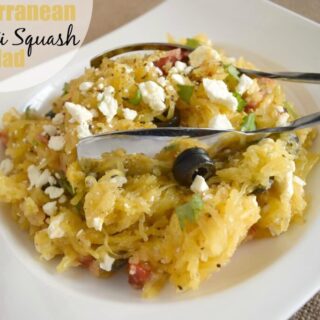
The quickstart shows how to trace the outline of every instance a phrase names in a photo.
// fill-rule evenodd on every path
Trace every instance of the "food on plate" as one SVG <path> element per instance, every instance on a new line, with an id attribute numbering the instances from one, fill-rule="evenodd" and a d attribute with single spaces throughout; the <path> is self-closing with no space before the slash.
<path id="1" fill-rule="evenodd" d="M 235 67 L 254 68 L 242 58 L 235 59 L 212 47 L 211 42 L 202 35 L 181 41 L 195 49 L 190 54 L 180 49 L 165 52 L 155 52 L 144 55 L 131 54 L 112 60 L 104 59 L 100 67 L 87 69 L 83 75 L 67 83 L 46 114 L 41 115 L 30 106 L 22 113 L 12 109 L 3 116 L 3 126 L 0 137 L 5 149 L 5 156 L 0 165 L 0 201 L 10 204 L 12 216 L 21 227 L 29 233 L 42 259 L 48 261 L 56 257 L 62 258 L 56 269 L 61 272 L 71 267 L 84 267 L 98 277 L 109 276 L 121 269 L 127 271 L 129 283 L 135 288 L 142 289 L 144 297 L 150 297 L 158 293 L 167 280 L 180 291 L 198 288 L 201 283 L 228 263 L 238 246 L 245 241 L 261 237 L 281 236 L 294 222 L 304 219 L 307 203 L 305 189 L 307 176 L 319 157 L 310 150 L 317 133 L 312 129 L 304 129 L 294 132 L 274 135 L 258 140 L 247 139 L 231 133 L 216 145 L 207 145 L 196 139 L 182 137 L 175 139 L 156 155 L 130 154 L 120 149 L 102 155 L 101 159 L 77 161 L 76 145 L 79 139 L 105 132 L 143 128 L 182 126 L 252 131 L 264 127 L 284 126 L 297 117 L 295 110 L 276 81 L 264 78 L 254 79 L 240 73 Z"/>

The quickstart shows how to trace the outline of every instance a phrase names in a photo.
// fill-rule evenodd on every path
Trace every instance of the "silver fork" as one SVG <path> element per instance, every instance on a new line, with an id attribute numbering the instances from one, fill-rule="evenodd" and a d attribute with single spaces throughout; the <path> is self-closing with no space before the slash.
<path id="1" fill-rule="evenodd" d="M 182 127 L 172 128 L 163 128 L 143 129 L 124 131 L 118 131 L 97 135 L 80 140 L 77 146 L 78 158 L 100 158 L 101 154 L 107 152 L 111 152 L 117 149 L 124 149 L 129 153 L 143 153 L 149 155 L 154 155 L 169 144 L 174 138 L 181 137 L 190 137 L 195 138 L 210 145 L 216 143 L 221 137 L 227 133 L 232 133 L 246 136 L 250 136 L 255 140 L 259 140 L 273 133 L 281 133 L 314 126 L 320 123 L 320 111 L 297 119 L 285 127 L 277 127 L 260 129 L 246 132 L 233 130 L 216 130 L 208 128 L 188 128 Z"/>
<path id="2" fill-rule="evenodd" d="M 166 51 L 180 48 L 185 51 L 190 52 L 195 49 L 184 45 L 167 43 L 138 43 L 124 46 L 111 50 L 105 52 L 99 55 L 92 59 L 90 63 L 92 67 L 99 67 L 101 63 L 104 58 L 108 58 L 110 59 L 120 55 L 132 52 L 139 51 L 146 51 L 155 50 Z M 236 68 L 240 73 L 248 75 L 254 78 L 257 77 L 264 77 L 273 79 L 277 79 L 290 81 L 312 83 L 320 83 L 320 73 L 293 72 L 266 72 L 262 71 L 245 69 L 241 68 Z"/>

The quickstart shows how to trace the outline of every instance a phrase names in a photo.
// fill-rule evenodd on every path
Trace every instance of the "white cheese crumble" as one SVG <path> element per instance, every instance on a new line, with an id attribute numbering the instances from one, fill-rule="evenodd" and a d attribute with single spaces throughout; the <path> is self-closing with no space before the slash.
<path id="1" fill-rule="evenodd" d="M 178 60 L 175 64 L 175 68 L 176 68 L 178 72 L 183 73 L 187 67 L 187 64 L 183 62 L 179 61 Z"/>
<path id="2" fill-rule="evenodd" d="M 173 74 L 171 78 L 173 78 L 171 79 L 177 83 L 177 84 L 184 85 L 186 83 L 185 79 L 182 75 L 178 74 Z"/>
<path id="3" fill-rule="evenodd" d="M 79 139 L 85 138 L 92 135 L 91 130 L 90 132 L 89 124 L 85 122 L 80 123 L 77 127 L 77 134 Z"/>
<path id="4" fill-rule="evenodd" d="M 45 170 L 41 173 L 40 169 L 34 165 L 30 165 L 27 170 L 28 174 L 29 184 L 30 182 L 29 190 L 33 188 L 33 187 L 40 188 L 45 185 L 49 183 L 49 178 L 50 180 L 51 175 L 50 171 L 47 169 Z"/>
<path id="5" fill-rule="evenodd" d="M 94 118 L 100 117 L 99 116 L 99 114 L 97 110 L 95 109 L 91 109 L 88 111 L 90 111 L 93 117 Z"/>
<path id="6" fill-rule="evenodd" d="M 276 126 L 283 127 L 288 125 L 290 123 L 288 122 L 290 115 L 287 113 L 281 113 L 278 118 L 277 123 L 276 121 Z"/>
<path id="7" fill-rule="evenodd" d="M 216 60 L 220 61 L 221 60 L 221 56 L 220 55 L 217 51 L 210 47 L 205 45 L 202 45 L 197 48 L 192 52 L 189 54 L 190 64 L 190 65 L 194 67 L 198 67 L 206 61 L 212 60 Z"/>
<path id="8" fill-rule="evenodd" d="M 65 105 L 65 107 L 72 118 L 71 118 L 70 122 L 76 122 L 80 124 L 80 123 L 87 122 L 91 121 L 93 117 L 91 112 L 84 107 L 78 104 L 75 104 L 71 102 L 66 102 Z"/>
<path id="9" fill-rule="evenodd" d="M 67 197 L 64 195 L 62 195 L 58 200 L 59 203 L 62 204 L 67 202 Z"/>
<path id="10" fill-rule="evenodd" d="M 64 214 L 62 214 L 51 218 L 51 220 L 47 231 L 50 239 L 55 239 L 62 238 L 65 234 L 65 232 L 61 225 L 61 224 L 64 220 Z"/>
<path id="11" fill-rule="evenodd" d="M 115 90 L 112 86 L 108 86 L 105 90 L 101 99 L 102 99 L 98 107 L 98 108 L 102 114 L 106 117 L 108 124 L 112 121 L 118 110 L 118 103 L 116 99 L 114 97 Z"/>
<path id="12" fill-rule="evenodd" d="M 252 85 L 254 81 L 251 78 L 244 74 L 243 73 L 240 77 L 240 79 L 238 85 L 237 85 L 235 90 L 241 95 L 242 95 L 248 90 L 249 90 Z"/>
<path id="13" fill-rule="evenodd" d="M 110 182 L 111 180 L 111 182 L 116 184 L 119 188 L 123 186 L 123 185 L 127 183 L 127 178 L 123 176 L 118 176 L 111 178 Z"/>
<path id="14" fill-rule="evenodd" d="M 228 116 L 224 115 L 219 114 L 215 116 L 209 121 L 209 128 L 211 128 L 217 130 L 230 130 L 234 129 L 231 123 L 227 117 Z"/>
<path id="15" fill-rule="evenodd" d="M 79 87 L 80 91 L 86 92 L 86 91 L 90 90 L 93 86 L 94 85 L 93 82 L 82 82 Z"/>
<path id="16" fill-rule="evenodd" d="M 227 85 L 221 80 L 217 80 L 205 78 L 203 80 L 203 84 L 208 97 L 213 102 L 218 103 L 224 105 L 233 111 L 237 111 L 238 102 L 231 92 L 229 92 Z"/>
<path id="17" fill-rule="evenodd" d="M 193 69 L 193 67 L 191 66 L 189 66 L 185 68 L 184 73 L 186 75 L 190 74 Z"/>
<path id="18" fill-rule="evenodd" d="M 103 90 L 104 88 L 104 84 L 103 83 L 99 83 L 97 87 L 99 90 Z"/>
<path id="19" fill-rule="evenodd" d="M 55 126 L 51 125 L 44 125 L 43 127 L 44 133 L 50 135 L 48 136 L 53 136 L 57 134 L 57 128 Z"/>
<path id="20" fill-rule="evenodd" d="M 64 147 L 65 143 L 65 139 L 64 136 L 51 136 L 48 143 L 48 147 L 51 149 L 55 151 L 61 151 Z"/>
<path id="21" fill-rule="evenodd" d="M 52 122 L 55 125 L 59 125 L 63 124 L 64 120 L 64 114 L 62 113 L 58 113 L 53 117 Z"/>
<path id="22" fill-rule="evenodd" d="M 102 231 L 102 228 L 104 220 L 102 218 L 98 217 L 97 217 L 93 219 L 93 224 L 92 224 L 94 229 L 98 231 Z"/>
<path id="23" fill-rule="evenodd" d="M 160 86 L 165 87 L 168 83 L 168 82 L 165 77 L 161 76 L 163 77 L 159 77 L 157 81 L 160 85 Z"/>
<path id="24" fill-rule="evenodd" d="M 137 111 L 127 108 L 124 108 L 123 111 L 123 115 L 125 119 L 133 121 L 137 116 Z"/>
<path id="25" fill-rule="evenodd" d="M 2 173 L 2 174 L 6 176 L 10 174 L 10 173 L 13 169 L 13 163 L 11 159 L 7 158 L 7 159 L 2 160 L 0 164 L 0 170 Z"/>
<path id="26" fill-rule="evenodd" d="M 104 261 L 100 262 L 100 268 L 108 272 L 110 272 L 112 270 L 112 266 L 115 260 L 115 259 L 107 254 L 105 254 L 103 258 L 103 260 Z"/>
<path id="27" fill-rule="evenodd" d="M 193 181 L 193 182 L 190 187 L 191 191 L 193 191 L 195 193 L 202 193 L 209 190 L 209 188 L 205 180 L 202 176 L 198 175 L 197 175 Z"/>
<path id="28" fill-rule="evenodd" d="M 157 111 L 161 112 L 165 110 L 166 106 L 164 102 L 165 100 L 165 93 L 163 89 L 163 88 L 153 81 L 148 81 L 139 84 L 139 89 L 141 93 L 143 100 L 145 104 L 149 105 L 149 107 L 155 111 Z"/>
<path id="29" fill-rule="evenodd" d="M 50 186 L 45 189 L 45 194 L 47 194 L 48 195 L 50 199 L 56 199 L 62 196 L 64 192 L 64 190 L 63 188 L 59 188 L 54 186 Z"/>
<path id="30" fill-rule="evenodd" d="M 42 206 L 42 208 L 45 214 L 48 214 L 46 215 L 50 216 L 54 215 L 57 211 L 57 202 L 55 201 L 51 201 L 53 202 L 48 202 Z"/>

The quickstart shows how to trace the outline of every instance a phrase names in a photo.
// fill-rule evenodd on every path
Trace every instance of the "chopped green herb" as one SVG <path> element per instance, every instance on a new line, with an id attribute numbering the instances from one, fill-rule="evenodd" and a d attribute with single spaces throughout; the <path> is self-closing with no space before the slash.
<path id="1" fill-rule="evenodd" d="M 135 94 L 133 98 L 132 96 L 132 98 L 128 100 L 130 104 L 135 105 L 139 105 L 141 103 L 142 97 L 140 90 L 138 89 Z"/>
<path id="2" fill-rule="evenodd" d="M 69 91 L 69 83 L 65 82 L 67 83 L 64 83 L 63 90 L 63 95 L 67 94 Z"/>
<path id="3" fill-rule="evenodd" d="M 241 112 L 247 105 L 247 103 L 242 97 L 239 93 L 235 92 L 234 91 L 233 96 L 237 99 L 238 103 L 237 111 Z"/>
<path id="4" fill-rule="evenodd" d="M 194 90 L 194 86 L 188 85 L 178 85 L 178 94 L 181 99 L 187 103 L 189 103 L 192 96 Z"/>
<path id="5" fill-rule="evenodd" d="M 186 45 L 186 46 L 190 47 L 194 49 L 200 46 L 201 44 L 197 39 L 191 38 L 187 38 Z"/>
<path id="6" fill-rule="evenodd" d="M 244 117 L 241 127 L 241 131 L 252 131 L 256 130 L 255 118 L 255 114 L 253 113 L 251 113 Z"/>
<path id="7" fill-rule="evenodd" d="M 194 222 L 196 219 L 199 213 L 203 207 L 203 202 L 200 196 L 198 195 L 194 195 L 191 200 L 187 203 L 178 207 L 175 211 L 178 217 L 181 229 L 184 229 L 186 221 L 187 222 Z"/>
<path id="8" fill-rule="evenodd" d="M 295 119 L 297 119 L 299 116 L 294 109 L 293 105 L 287 101 L 284 102 L 284 107 L 292 118 Z"/>
<path id="9" fill-rule="evenodd" d="M 228 71 L 229 76 L 230 76 L 235 79 L 238 80 L 239 80 L 239 77 L 240 73 L 236 67 L 230 64 L 231 65 L 225 65 L 225 69 L 227 73 Z"/>
<path id="10" fill-rule="evenodd" d="M 67 193 L 71 196 L 75 195 L 74 194 L 74 192 L 73 188 L 69 182 L 66 177 L 61 177 L 63 178 L 58 179 L 58 183 L 60 187 L 64 189 L 66 192 Z"/>

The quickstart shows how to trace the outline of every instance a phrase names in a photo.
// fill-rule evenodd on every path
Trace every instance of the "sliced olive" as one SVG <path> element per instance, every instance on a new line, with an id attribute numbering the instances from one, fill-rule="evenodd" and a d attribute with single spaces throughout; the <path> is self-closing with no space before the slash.
<path id="1" fill-rule="evenodd" d="M 155 117 L 154 122 L 157 126 L 158 127 L 179 127 L 180 125 L 180 115 L 177 109 L 176 109 L 173 117 L 170 119 L 166 121 L 162 121 L 156 118 Z"/>
<path id="2" fill-rule="evenodd" d="M 118 259 L 116 260 L 115 260 L 112 266 L 112 271 L 117 271 L 121 269 L 127 265 L 128 263 L 128 259 Z"/>
<path id="3" fill-rule="evenodd" d="M 177 182 L 182 185 L 186 186 L 190 186 L 197 175 L 199 175 L 207 179 L 214 175 L 214 163 L 205 150 L 201 148 L 195 147 L 193 148 L 187 149 L 180 154 L 176 159 L 173 166 L 173 174 Z"/>
<path id="4" fill-rule="evenodd" d="M 51 110 L 45 114 L 45 117 L 47 117 L 51 119 L 55 117 L 56 113 Z"/>

